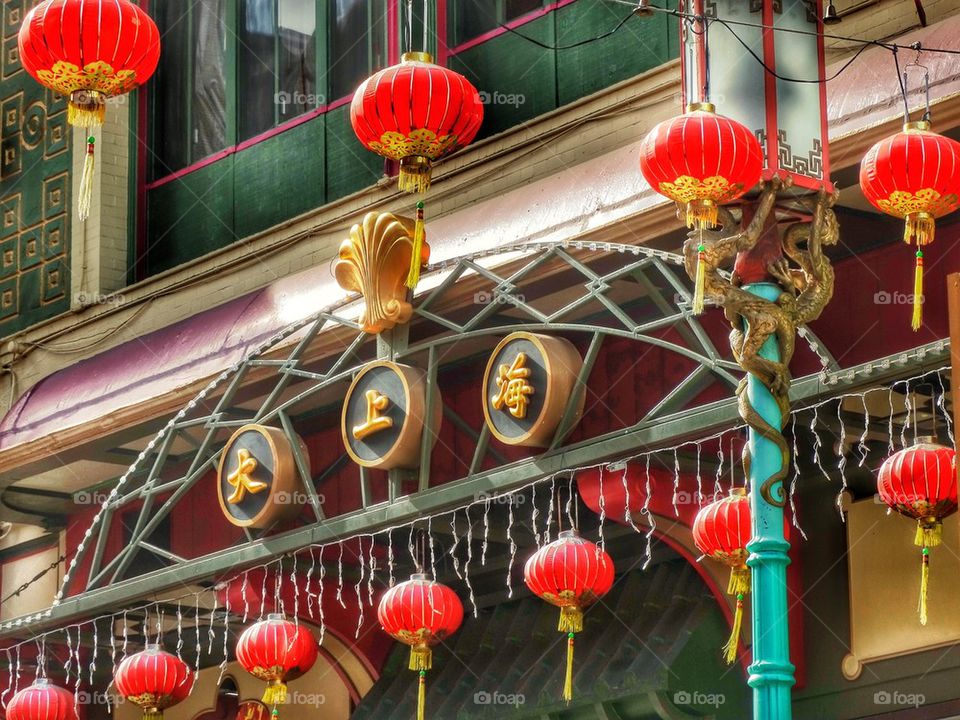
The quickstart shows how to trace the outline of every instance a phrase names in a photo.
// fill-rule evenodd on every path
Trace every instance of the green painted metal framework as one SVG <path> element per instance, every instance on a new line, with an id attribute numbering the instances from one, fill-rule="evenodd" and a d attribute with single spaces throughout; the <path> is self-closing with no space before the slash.
<path id="1" fill-rule="evenodd" d="M 356 302 L 328 308 L 281 331 L 242 362 L 225 371 L 166 425 L 117 483 L 77 552 L 76 563 L 90 560 L 89 580 L 80 593 L 66 596 L 45 612 L 3 625 L 7 629 L 28 622 L 44 627 L 123 605 L 185 582 L 193 582 L 316 544 L 379 530 L 471 503 L 479 493 L 503 493 L 568 469 L 614 460 L 737 424 L 739 418 L 733 391 L 742 371 L 716 348 L 690 308 L 691 291 L 679 256 L 637 246 L 587 243 L 537 243 L 458 259 L 433 268 L 438 283 L 419 298 L 411 324 L 373 340 L 354 321 Z M 391 472 L 388 502 L 372 503 L 367 473 L 361 472 L 363 508 L 328 519 L 317 497 L 316 484 L 347 462 L 345 455 L 314 478 L 304 456 L 295 457 L 315 515 L 312 523 L 281 534 L 247 532 L 240 544 L 201 557 L 183 558 L 148 542 L 149 535 L 196 483 L 217 466 L 223 442 L 234 429 L 248 422 L 276 424 L 292 437 L 301 421 L 332 397 L 341 397 L 354 373 L 373 357 L 386 357 L 426 368 L 431 395 L 446 354 L 456 343 L 488 343 L 516 329 L 584 335 L 589 339 L 579 386 L 582 392 L 606 337 L 630 338 L 696 361 L 696 366 L 635 425 L 573 444 L 561 442 L 571 423 L 574 397 L 551 446 L 545 452 L 505 465 L 490 443 L 487 428 L 472 428 L 446 404 L 443 417 L 477 440 L 468 475 L 443 485 L 432 483 L 429 471 L 430 444 L 424 440 L 416 494 L 400 495 L 403 472 Z M 795 381 L 792 396 L 795 403 L 811 401 L 852 387 L 895 377 L 913 357 L 908 354 L 841 371 L 820 341 L 805 327 L 800 334 L 821 360 L 824 371 Z M 107 532 L 124 508 L 138 508 L 130 542 L 117 555 L 106 557 Z M 163 558 L 169 566 L 129 579 L 123 576 L 141 550 Z M 710 382 L 728 386 L 729 399 L 691 407 L 687 404 Z M 565 291 L 559 305 L 548 311 L 537 305 L 535 293 L 545 285 Z M 345 349 L 334 355 L 315 352 L 318 340 L 338 331 L 346 338 Z M 237 410 L 246 383 L 260 382 L 256 410 Z M 631 310 L 612 298 L 623 282 L 643 295 Z M 949 353 L 949 344 L 943 341 L 919 350 L 929 362 Z M 463 284 L 476 286 L 483 302 L 463 307 Z M 174 458 L 172 447 L 185 441 L 193 449 Z M 494 469 L 481 469 L 488 452 L 497 461 Z M 66 574 L 62 592 L 73 590 L 76 579 Z M 680 343 L 656 335 L 671 327 Z"/>

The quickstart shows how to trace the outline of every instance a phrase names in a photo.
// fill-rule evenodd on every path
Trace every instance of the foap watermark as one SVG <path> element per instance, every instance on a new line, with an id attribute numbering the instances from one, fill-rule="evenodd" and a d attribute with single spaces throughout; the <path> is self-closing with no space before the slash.
<path id="1" fill-rule="evenodd" d="M 518 506 L 523 505 L 526 501 L 526 496 L 519 494 L 497 494 L 480 491 L 473 496 L 476 502 L 484 502 L 495 505 L 514 505 Z"/>
<path id="2" fill-rule="evenodd" d="M 108 492 L 97 490 L 82 490 L 73 494 L 72 498 L 74 505 L 82 505 L 86 506 L 93 505 L 101 506 L 107 501 L 110 496 Z"/>
<path id="3" fill-rule="evenodd" d="M 921 306 L 925 301 L 925 296 L 920 294 L 919 298 L 912 293 L 878 291 L 873 295 L 874 304 L 881 305 L 913 305 L 916 298 Z"/>
<path id="4" fill-rule="evenodd" d="M 326 99 L 324 95 L 312 93 L 294 92 L 281 91 L 274 94 L 274 104 L 281 107 L 281 113 L 284 112 L 287 106 L 298 107 L 307 107 L 318 108 L 326 104 Z"/>
<path id="5" fill-rule="evenodd" d="M 90 691 L 82 690 L 76 693 L 76 697 L 78 705 L 92 705 L 115 706 L 125 702 L 124 696 L 113 696 L 108 693 L 100 691 L 88 692 Z"/>
<path id="6" fill-rule="evenodd" d="M 275 503 L 281 505 L 300 505 L 321 506 L 325 503 L 325 499 L 324 495 L 319 493 L 314 496 L 301 491 L 295 491 L 291 492 L 285 491 L 278 491 L 273 498 Z"/>
<path id="7" fill-rule="evenodd" d="M 518 693 L 503 693 L 495 691 L 491 692 L 485 691 L 474 692 L 473 699 L 475 705 L 496 705 L 518 707 L 525 704 L 525 695 Z"/>
<path id="8" fill-rule="evenodd" d="M 512 305 L 525 302 L 525 296 L 519 294 L 515 295 L 511 295 L 499 292 L 480 291 L 474 294 L 474 304 L 481 305 L 499 304 Z"/>
<path id="9" fill-rule="evenodd" d="M 699 691 L 688 691 L 682 690 L 674 693 L 673 700 L 674 705 L 681 706 L 699 706 L 703 707 L 707 706 L 717 708 L 725 704 L 726 700 L 725 695 L 721 693 L 707 693 Z"/>
<path id="10" fill-rule="evenodd" d="M 101 305 L 120 305 L 125 303 L 126 299 L 124 295 L 120 293 L 113 293 L 107 294 L 96 292 L 79 292 L 74 297 L 75 303 L 82 306 Z"/>
<path id="11" fill-rule="evenodd" d="M 481 90 L 478 94 L 483 105 L 495 105 L 510 106 L 516 108 L 526 103 L 525 95 L 521 93 L 505 93 L 498 91 L 491 91 Z"/>
<path id="12" fill-rule="evenodd" d="M 312 693 L 295 690 L 288 690 L 285 704 L 290 705 L 296 705 L 308 707 L 318 708 L 326 704 L 326 698 L 324 694 L 320 693 Z"/>
<path id="13" fill-rule="evenodd" d="M 925 704 L 926 700 L 924 695 L 919 693 L 907 693 L 896 690 L 889 691 L 885 690 L 881 690 L 874 693 L 874 705 L 901 707 L 912 707 L 917 708 Z"/>

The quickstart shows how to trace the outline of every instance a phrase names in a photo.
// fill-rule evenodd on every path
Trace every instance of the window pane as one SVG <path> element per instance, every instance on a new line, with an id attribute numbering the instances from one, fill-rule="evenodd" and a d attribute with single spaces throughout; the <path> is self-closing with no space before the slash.
<path id="1" fill-rule="evenodd" d="M 316 62 L 316 9 L 315 0 L 279 0 L 279 86 L 278 101 L 279 121 L 283 122 L 296 116 L 314 109 L 321 104 L 316 96 L 315 72 Z"/>
<path id="2" fill-rule="evenodd" d="M 225 29 L 225 13 L 227 0 L 202 0 L 194 5 L 194 38 L 193 42 L 195 49 L 193 101 L 192 106 L 193 131 L 191 161 L 196 162 L 226 147 Z"/>
<path id="3" fill-rule="evenodd" d="M 330 94 L 329 100 L 335 100 L 352 94 L 363 79 L 375 70 L 386 66 L 386 0 L 330 0 L 330 37 L 327 74 Z"/>
<path id="4" fill-rule="evenodd" d="M 505 21 L 511 20 L 538 9 L 542 8 L 542 0 L 504 0 Z"/>
<path id="5" fill-rule="evenodd" d="M 454 44 L 457 45 L 480 35 L 497 27 L 499 22 L 496 0 L 455 0 L 448 6 L 452 11 Z"/>
<path id="6" fill-rule="evenodd" d="M 238 110 L 240 139 L 244 140 L 274 127 L 276 84 L 276 20 L 277 0 L 242 0 L 240 7 L 238 41 Z"/>
<path id="7" fill-rule="evenodd" d="M 189 164 L 190 137 L 189 116 L 182 110 L 189 91 L 189 63 L 183 60 L 189 56 L 189 22 L 185 14 L 190 6 L 188 0 L 168 0 L 157 4 L 154 16 L 163 38 L 163 50 L 151 89 L 151 95 L 153 107 L 151 177 L 155 179 L 165 176 Z"/>
<path id="8" fill-rule="evenodd" d="M 156 20 L 163 39 L 163 50 L 152 90 L 152 178 L 161 178 L 226 147 L 224 41 L 225 36 L 224 17 L 226 0 L 168 0 L 156 5 Z"/>

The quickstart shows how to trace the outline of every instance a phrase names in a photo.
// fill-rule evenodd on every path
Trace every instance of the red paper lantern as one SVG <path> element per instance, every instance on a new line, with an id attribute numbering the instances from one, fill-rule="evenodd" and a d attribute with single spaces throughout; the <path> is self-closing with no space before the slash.
<path id="1" fill-rule="evenodd" d="M 877 487 L 881 499 L 891 508 L 903 515 L 917 520 L 917 530 L 914 541 L 915 545 L 922 548 L 921 585 L 919 608 L 920 622 L 925 625 L 927 621 L 927 593 L 929 581 L 929 549 L 942 543 L 942 520 L 958 509 L 958 492 L 955 449 L 934 443 L 933 438 L 920 438 L 916 445 L 895 453 L 884 461 L 879 471 Z"/>
<path id="2" fill-rule="evenodd" d="M 193 685 L 194 675 L 186 663 L 174 655 L 160 649 L 158 645 L 148 644 L 144 650 L 124 658 L 117 669 L 114 680 L 115 686 L 119 694 L 144 710 L 143 716 L 144 720 L 160 720 L 163 710 L 177 704 L 189 695 Z"/>
<path id="3" fill-rule="evenodd" d="M 424 717 L 426 671 L 432 668 L 432 647 L 456 632 L 463 620 L 463 609 L 461 601 L 453 590 L 421 573 L 416 573 L 408 580 L 389 589 L 383 596 L 378 607 L 378 619 L 384 631 L 397 640 L 410 646 L 409 669 L 419 672 L 418 697 L 418 718 Z"/>
<path id="4" fill-rule="evenodd" d="M 434 64 L 428 53 L 407 53 L 402 56 L 401 63 L 377 72 L 362 83 L 354 95 L 351 107 L 351 122 L 358 139 L 367 149 L 400 163 L 399 186 L 401 190 L 423 192 L 430 187 L 431 163 L 472 142 L 483 120 L 483 105 L 478 91 L 465 77 L 449 69 Z"/>
<path id="5" fill-rule="evenodd" d="M 877 208 L 886 214 L 905 220 L 904 242 L 917 245 L 912 328 L 917 331 L 922 323 L 923 284 L 923 246 L 933 241 L 936 219 L 954 211 L 960 206 L 960 143 L 931 131 L 929 121 L 919 121 L 905 124 L 902 131 L 882 140 L 871 148 L 861 162 L 860 185 L 865 197 Z"/>
<path id="6" fill-rule="evenodd" d="M 568 633 L 567 662 L 563 698 L 569 702 L 572 698 L 573 651 L 575 633 L 583 631 L 583 610 L 597 601 L 611 589 L 614 578 L 614 566 L 610 556 L 593 543 L 581 538 L 575 530 L 562 531 L 557 540 L 541 548 L 527 561 L 524 570 L 525 583 L 532 592 L 561 609 L 558 631 Z"/>
<path id="7" fill-rule="evenodd" d="M 17 692 L 8 703 L 6 709 L 6 720 L 77 720 L 76 699 L 72 693 L 65 689 L 50 683 L 47 678 L 38 678 L 33 684 Z"/>
<path id="8" fill-rule="evenodd" d="M 724 650 L 724 655 L 728 665 L 735 660 L 742 623 L 744 597 L 750 591 L 751 579 L 750 570 L 746 563 L 749 554 L 746 547 L 752 535 L 751 516 L 748 496 L 744 488 L 732 488 L 729 497 L 723 498 L 701 508 L 694 521 L 692 531 L 694 543 L 701 553 L 730 567 L 731 571 L 727 592 L 737 598 L 732 631 Z"/>
<path id="9" fill-rule="evenodd" d="M 142 9 L 127 0 L 45 0 L 31 10 L 22 23 L 18 39 L 19 54 L 22 65 L 40 84 L 68 98 L 68 123 L 89 129 L 103 124 L 106 98 L 126 93 L 144 83 L 155 71 L 160 56 L 160 35 L 155 23 Z M 78 208 L 81 221 L 88 217 L 91 197 L 95 139 L 92 135 L 87 138 L 87 154 L 81 181 Z"/>
<path id="10" fill-rule="evenodd" d="M 318 657 L 318 644 L 312 632 L 305 626 L 285 620 L 281 614 L 269 614 L 266 620 L 259 621 L 245 630 L 237 641 L 236 656 L 238 661 L 249 674 L 268 683 L 262 699 L 267 706 L 275 707 L 286 702 L 287 694 L 286 682 L 297 678 L 310 670 Z"/>
<path id="11" fill-rule="evenodd" d="M 747 192 L 759 181 L 763 163 L 762 151 L 758 140 L 746 126 L 716 113 L 711 103 L 697 103 L 689 106 L 683 115 L 661 122 L 648 133 L 640 146 L 640 166 L 643 176 L 655 191 L 686 207 L 686 223 L 689 228 L 707 228 L 717 224 L 717 205 L 737 199 Z"/>

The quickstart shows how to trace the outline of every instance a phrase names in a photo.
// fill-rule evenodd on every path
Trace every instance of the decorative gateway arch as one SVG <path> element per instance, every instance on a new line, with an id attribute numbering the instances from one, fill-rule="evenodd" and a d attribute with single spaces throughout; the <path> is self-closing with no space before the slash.
<path id="1" fill-rule="evenodd" d="M 468 619 L 464 632 L 506 633 L 496 609 L 522 589 L 521 570 L 525 558 L 573 524 L 612 553 L 620 575 L 607 603 L 587 616 L 584 668 L 591 668 L 591 619 L 643 595 L 663 614 L 657 588 L 669 567 L 690 588 L 679 595 L 697 618 L 731 616 L 734 602 L 723 593 L 724 567 L 699 562 L 689 531 L 695 512 L 713 496 L 746 483 L 739 467 L 748 425 L 741 420 L 743 372 L 724 346 L 729 328 L 720 313 L 693 314 L 683 257 L 652 248 L 602 243 L 533 243 L 441 262 L 427 269 L 415 302 L 401 289 L 413 242 L 407 221 L 386 214 L 369 216 L 342 246 L 336 274 L 344 284 L 356 283 L 360 296 L 299 319 L 214 379 L 149 442 L 86 527 L 67 539 L 77 543 L 54 608 L 4 625 L 7 631 L 33 633 L 59 627 L 39 637 L 66 654 L 67 686 L 85 688 L 140 643 L 159 641 L 193 665 L 214 688 L 223 676 L 238 629 L 274 610 L 315 626 L 330 664 L 343 679 L 359 717 L 375 714 L 386 690 L 373 682 L 389 648 L 376 628 L 375 607 L 382 591 L 420 568 L 442 579 L 463 597 Z M 798 404 L 839 403 L 828 415 L 842 422 L 844 389 L 899 376 L 911 354 L 842 370 L 812 331 L 800 326 L 791 397 Z M 534 621 L 544 604 L 529 597 L 512 606 L 543 644 L 545 654 L 529 661 L 556 668 L 557 674 L 507 683 L 474 691 L 531 697 L 539 686 L 545 695 L 530 710 L 561 701 L 562 652 L 555 632 Z M 674 697 L 644 674 L 645 691 L 628 699 L 636 717 L 679 717 Z M 649 649 L 639 624 L 629 632 L 641 641 L 633 654 L 665 665 L 685 653 L 680 638 Z M 497 381 L 520 369 L 533 393 L 501 393 Z M 589 669 L 574 677 L 574 690 L 589 697 Z M 27 663 L 34 642 L 18 647 L 11 668 Z M 694 600 L 704 584 L 717 600 L 708 609 Z M 743 630 L 740 662 L 750 662 L 750 629 Z M 942 344 L 921 350 L 931 361 L 948 351 Z M 708 636 L 720 669 L 720 636 Z M 718 268 L 710 281 L 720 288 L 728 278 Z M 449 693 L 436 690 L 431 706 Z"/>

